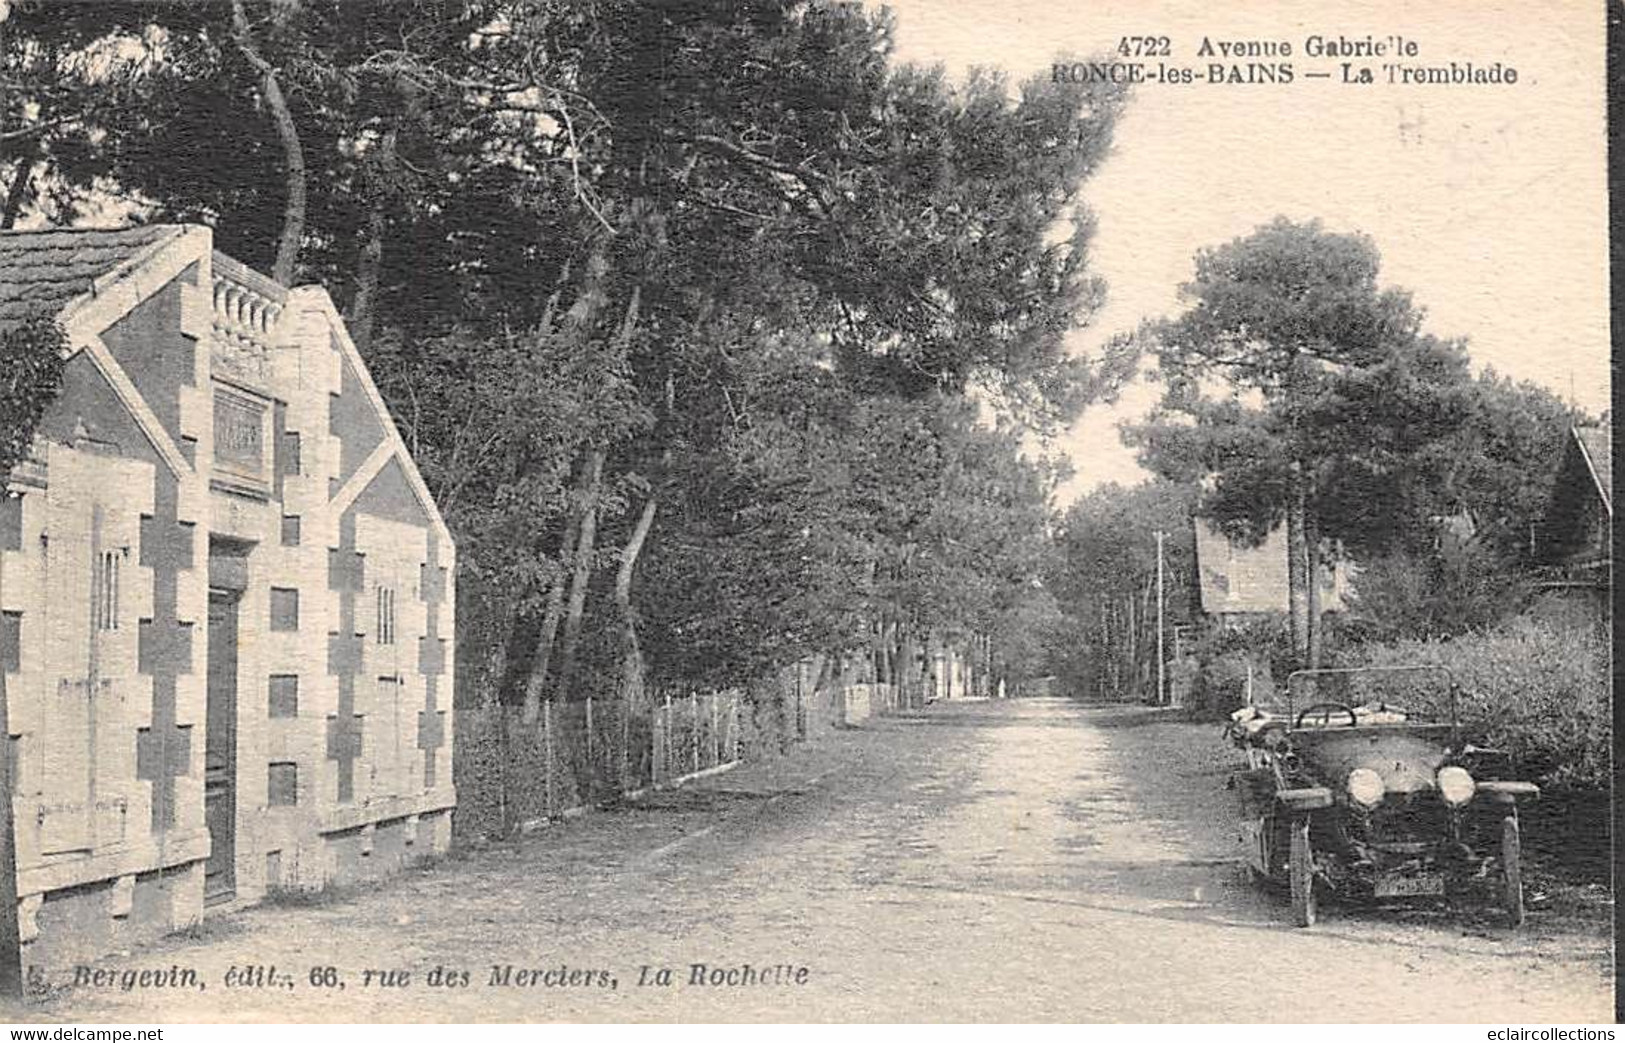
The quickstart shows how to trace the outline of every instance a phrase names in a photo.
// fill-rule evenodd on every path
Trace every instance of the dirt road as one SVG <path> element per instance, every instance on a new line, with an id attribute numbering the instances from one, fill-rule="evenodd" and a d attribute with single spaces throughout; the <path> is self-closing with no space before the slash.
<path id="1" fill-rule="evenodd" d="M 766 763 L 659 795 L 639 809 L 583 816 L 517 842 L 459 856 L 364 894 L 238 914 L 151 949 L 101 962 L 98 968 L 196 971 L 198 986 L 60 988 L 26 1012 L 41 1020 L 740 1020 L 1427 1021 L 1566 1022 L 1609 1019 L 1611 957 L 1604 929 L 1537 915 L 1522 933 L 1438 913 L 1331 909 L 1314 930 L 1292 929 L 1277 898 L 1257 892 L 1242 876 L 1225 778 L 1232 757 L 1213 727 L 1180 723 L 1151 711 L 1036 701 L 941 705 L 917 717 L 890 719 Z M 229 969 L 273 967 L 275 985 L 226 987 Z"/>

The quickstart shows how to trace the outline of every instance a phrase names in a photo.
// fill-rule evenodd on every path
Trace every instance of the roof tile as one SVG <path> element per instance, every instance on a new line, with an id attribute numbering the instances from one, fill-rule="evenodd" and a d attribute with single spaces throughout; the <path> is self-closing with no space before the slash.
<path id="1" fill-rule="evenodd" d="M 1611 474 L 1611 442 L 1610 431 L 1603 427 L 1580 427 L 1574 429 L 1574 433 L 1590 462 L 1594 479 L 1606 503 L 1611 507 L 1612 503 Z"/>
<path id="2" fill-rule="evenodd" d="M 0 325 L 8 325 L 41 313 L 55 314 L 76 297 L 92 289 L 95 280 L 111 272 L 162 241 L 180 234 L 181 228 L 170 224 L 117 229 L 61 229 L 0 232 Z"/>

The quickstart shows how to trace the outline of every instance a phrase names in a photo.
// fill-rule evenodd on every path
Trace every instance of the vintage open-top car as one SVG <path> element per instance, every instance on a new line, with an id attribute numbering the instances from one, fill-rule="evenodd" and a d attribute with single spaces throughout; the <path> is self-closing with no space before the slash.
<path id="1" fill-rule="evenodd" d="M 1285 707 L 1247 706 L 1233 715 L 1226 732 L 1247 755 L 1247 764 L 1232 781 L 1242 800 L 1242 835 L 1247 863 L 1256 876 L 1286 886 L 1297 925 L 1313 925 L 1321 894 L 1368 900 L 1407 899 L 1490 892 L 1514 925 L 1525 919 L 1518 802 L 1539 796 L 1535 784 L 1501 778 L 1504 756 L 1463 742 L 1459 718 L 1459 689 L 1444 667 L 1417 667 L 1300 670 L 1287 679 Z M 1427 721 L 1372 694 L 1387 678 L 1402 678 L 1412 693 L 1423 677 L 1443 685 L 1448 697 L 1449 721 Z M 1324 701 L 1332 690 L 1344 695 L 1350 701 Z"/>

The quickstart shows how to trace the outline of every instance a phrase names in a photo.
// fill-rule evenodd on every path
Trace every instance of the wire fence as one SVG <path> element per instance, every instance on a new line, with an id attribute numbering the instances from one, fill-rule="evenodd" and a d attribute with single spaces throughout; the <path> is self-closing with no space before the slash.
<path id="1" fill-rule="evenodd" d="M 631 707 L 621 700 L 542 702 L 529 714 L 524 707 L 490 705 L 457 709 L 456 726 L 459 799 L 457 813 L 459 833 L 499 836 L 591 806 L 612 803 L 652 786 L 668 785 L 739 761 L 744 746 L 742 712 L 748 701 L 739 690 L 658 695 L 650 707 Z"/>
<path id="2" fill-rule="evenodd" d="M 458 802 L 454 816 L 454 835 L 462 839 L 507 836 L 580 809 L 617 803 L 652 787 L 669 786 L 738 762 L 777 756 L 801 742 L 815 741 L 839 728 L 860 726 L 867 718 L 923 705 L 922 693 L 906 696 L 892 685 L 862 682 L 855 663 L 816 655 L 758 680 L 747 688 L 704 691 L 683 687 L 655 688 L 637 705 L 613 698 L 542 702 L 530 709 L 487 702 L 455 707 L 454 758 Z"/>

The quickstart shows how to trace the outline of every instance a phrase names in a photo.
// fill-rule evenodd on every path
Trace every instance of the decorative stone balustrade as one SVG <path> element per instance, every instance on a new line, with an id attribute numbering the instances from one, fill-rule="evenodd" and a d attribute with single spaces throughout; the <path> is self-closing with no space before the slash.
<path id="1" fill-rule="evenodd" d="M 217 374 L 256 386 L 262 385 L 267 378 L 268 355 L 286 300 L 286 290 L 276 283 L 238 263 L 216 253 L 213 259 L 214 274 L 212 292 L 213 331 L 212 346 Z"/>
<path id="2" fill-rule="evenodd" d="M 280 289 L 245 269 L 240 272 L 224 271 L 217 260 L 213 285 L 213 305 L 216 326 L 230 332 L 261 340 L 272 332 L 281 314 L 285 295 Z"/>

